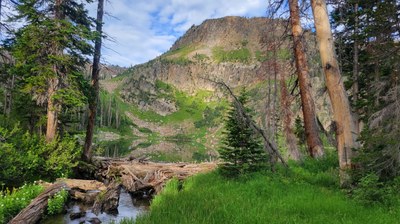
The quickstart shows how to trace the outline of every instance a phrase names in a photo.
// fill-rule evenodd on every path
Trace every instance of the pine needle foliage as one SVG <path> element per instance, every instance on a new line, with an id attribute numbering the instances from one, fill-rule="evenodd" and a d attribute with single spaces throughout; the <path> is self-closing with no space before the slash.
<path id="1" fill-rule="evenodd" d="M 223 145 L 219 150 L 220 157 L 223 162 L 219 167 L 220 172 L 223 176 L 234 177 L 244 174 L 261 170 L 267 167 L 267 156 L 263 148 L 259 137 L 255 135 L 252 129 L 246 123 L 233 102 L 230 107 L 225 122 L 225 128 L 223 142 L 222 140 Z M 239 97 L 239 101 L 244 107 L 246 113 L 250 114 L 251 110 L 245 105 L 248 101 L 248 96 L 245 89 L 243 89 Z"/>

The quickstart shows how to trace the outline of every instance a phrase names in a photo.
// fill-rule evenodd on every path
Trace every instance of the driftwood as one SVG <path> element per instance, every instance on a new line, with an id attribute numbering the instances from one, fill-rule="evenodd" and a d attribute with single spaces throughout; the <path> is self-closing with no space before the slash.
<path id="1" fill-rule="evenodd" d="M 111 213 L 117 211 L 121 186 L 131 193 L 136 193 L 142 191 L 156 193 L 160 192 L 167 181 L 175 177 L 181 180 L 198 173 L 209 172 L 217 167 L 217 163 L 201 163 L 197 164 L 183 163 L 164 163 L 146 162 L 142 159 L 136 159 L 132 160 L 95 157 L 93 161 L 95 165 L 98 169 L 97 178 L 105 182 L 110 182 L 106 188 L 104 184 L 100 182 L 92 180 L 64 179 L 58 179 L 55 184 L 46 184 L 46 190 L 37 197 L 24 209 L 15 217 L 8 224 L 33 224 L 39 221 L 46 210 L 48 203 L 48 199 L 63 189 L 69 190 L 70 194 L 73 198 L 88 201 L 90 196 L 90 203 L 96 198 L 93 208 L 94 213 L 104 212 Z M 96 191 L 95 196 L 87 194 L 93 191 Z"/>
<path id="2" fill-rule="evenodd" d="M 67 189 L 67 185 L 64 183 L 56 183 L 47 188 L 46 190 L 37 197 L 24 209 L 15 217 L 8 223 L 11 224 L 33 224 L 38 222 L 41 218 L 43 214 L 46 210 L 48 203 L 48 199 L 50 198 L 63 189 Z"/>
<path id="3" fill-rule="evenodd" d="M 181 180 L 198 173 L 208 172 L 216 168 L 217 164 L 215 163 L 201 163 L 197 164 L 183 163 L 166 163 L 142 162 L 135 160 L 130 161 L 121 159 L 120 160 L 114 159 L 100 158 L 98 157 L 94 159 L 98 165 L 101 168 L 97 178 L 112 180 L 120 180 L 122 185 L 128 192 L 133 193 L 141 191 L 147 191 L 151 190 L 154 194 L 160 192 L 167 181 L 175 177 Z"/>
<path id="4" fill-rule="evenodd" d="M 56 182 L 62 182 L 66 184 L 70 189 L 78 189 L 81 191 L 86 191 L 84 192 L 97 190 L 102 191 L 107 189 L 105 185 L 101 182 L 95 180 L 91 180 L 71 179 L 67 179 L 61 178 L 56 180 L 58 181 Z"/>
<path id="5" fill-rule="evenodd" d="M 93 213 L 97 215 L 104 212 L 109 213 L 118 213 L 119 197 L 120 197 L 121 185 L 115 182 L 113 182 L 107 187 L 106 191 L 102 192 L 97 198 L 94 204 L 92 209 Z"/>

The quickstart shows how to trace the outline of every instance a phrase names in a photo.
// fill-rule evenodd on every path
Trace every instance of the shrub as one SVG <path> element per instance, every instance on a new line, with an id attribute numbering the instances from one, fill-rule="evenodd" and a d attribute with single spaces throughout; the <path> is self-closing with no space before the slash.
<path id="1" fill-rule="evenodd" d="M 382 202 L 385 194 L 385 190 L 381 182 L 379 182 L 379 178 L 376 174 L 372 173 L 361 178 L 356 189 L 353 192 L 353 197 L 363 203 L 371 205 L 380 202 Z"/>
<path id="2" fill-rule="evenodd" d="M 0 156 L 1 160 L 0 165 L 0 184 L 11 186 L 19 186 L 24 182 L 32 182 L 39 179 L 43 179 L 52 180 L 58 177 L 66 177 L 72 173 L 72 168 L 76 167 L 78 163 L 77 162 L 80 156 L 80 148 L 74 138 L 68 136 L 61 140 L 57 139 L 51 143 L 47 144 L 43 137 L 42 137 L 22 131 L 17 123 L 13 129 L 7 129 L 0 127 L 0 137 L 3 139 L 0 143 Z"/>
<path id="3" fill-rule="evenodd" d="M 36 185 L 24 185 L 18 189 L 14 189 L 11 191 L 7 189 L 0 194 L 0 223 L 6 223 L 16 215 L 31 202 L 31 200 L 40 194 L 44 189 L 42 186 Z"/>
<path id="4" fill-rule="evenodd" d="M 382 128 L 382 130 L 377 129 L 373 129 L 369 130 L 367 129 L 362 132 L 361 140 L 363 144 L 363 148 L 359 152 L 358 158 L 355 160 L 361 165 L 362 169 L 360 169 L 358 173 L 356 173 L 355 178 L 358 179 L 368 174 L 373 173 L 377 174 L 380 181 L 390 181 L 399 176 L 400 174 L 400 141 L 398 140 L 400 135 L 400 129 L 386 129 Z"/>
<path id="5" fill-rule="evenodd" d="M 54 215 L 59 214 L 64 211 L 64 206 L 66 202 L 68 197 L 68 193 L 65 189 L 62 190 L 56 194 L 51 198 L 48 199 L 48 203 L 47 212 L 49 215 Z"/>

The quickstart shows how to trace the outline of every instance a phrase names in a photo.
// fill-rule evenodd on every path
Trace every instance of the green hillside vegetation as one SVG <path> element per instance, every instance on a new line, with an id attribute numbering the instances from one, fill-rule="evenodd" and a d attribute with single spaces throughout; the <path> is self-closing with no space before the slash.
<path id="1" fill-rule="evenodd" d="M 190 45 L 191 46 L 186 46 L 170 51 L 166 53 L 161 56 L 161 59 L 166 62 L 173 63 L 181 65 L 186 65 L 192 63 L 192 62 L 188 57 L 188 55 L 192 52 L 196 50 L 196 46 Z"/>
<path id="2" fill-rule="evenodd" d="M 208 129 L 217 126 L 221 123 L 224 112 L 228 104 L 226 100 L 218 102 L 214 101 L 208 102 L 213 93 L 206 90 L 198 90 L 195 94 L 191 95 L 177 89 L 173 86 L 159 80 L 155 83 L 157 91 L 156 96 L 150 96 L 146 95 L 146 100 L 157 99 L 167 99 L 173 101 L 178 106 L 178 111 L 166 116 L 162 116 L 151 110 L 142 110 L 134 104 L 124 102 L 119 95 L 119 91 L 118 87 L 112 94 L 106 91 L 100 91 L 100 101 L 106 108 L 111 104 L 111 112 L 112 116 L 110 124 L 105 123 L 108 119 L 107 110 L 102 119 L 104 124 L 96 130 L 115 133 L 121 136 L 119 139 L 109 141 L 98 139 L 98 154 L 103 154 L 113 156 L 109 151 L 114 151 L 118 148 L 118 152 L 119 156 L 127 155 L 132 149 L 130 146 L 132 142 L 139 138 L 133 134 L 133 128 L 146 135 L 144 142 L 139 144 L 137 148 L 146 148 L 152 145 L 164 141 L 177 143 L 180 149 L 192 153 L 192 157 L 189 161 L 202 161 L 210 158 L 206 154 L 208 147 L 206 148 Z M 153 133 L 150 129 L 136 125 L 124 114 L 127 112 L 131 113 L 143 121 L 155 123 L 161 125 L 172 125 L 178 127 L 184 122 L 193 122 L 195 128 L 186 133 L 167 137 L 161 136 L 157 133 Z M 182 161 L 182 156 L 170 153 L 149 154 L 154 160 L 161 161 Z M 117 128 L 115 122 L 116 112 L 120 115 L 120 124 Z M 121 81 L 121 77 L 116 77 L 110 82 Z M 221 135 L 220 130 L 215 135 Z"/>
<path id="3" fill-rule="evenodd" d="M 255 57 L 257 61 L 262 62 L 273 59 L 273 52 L 271 51 L 263 52 L 259 50 L 258 49 L 255 53 Z M 281 48 L 280 50 L 279 48 L 276 54 L 277 54 L 277 59 L 282 60 L 290 60 L 292 57 L 292 53 L 290 50 L 290 49 L 285 48 Z"/>
<path id="4" fill-rule="evenodd" d="M 232 62 L 249 63 L 251 59 L 251 53 L 249 49 L 244 47 L 235 50 L 231 50 L 227 51 L 222 48 L 224 47 L 214 47 L 212 50 L 213 58 L 217 63 L 226 62 Z"/>

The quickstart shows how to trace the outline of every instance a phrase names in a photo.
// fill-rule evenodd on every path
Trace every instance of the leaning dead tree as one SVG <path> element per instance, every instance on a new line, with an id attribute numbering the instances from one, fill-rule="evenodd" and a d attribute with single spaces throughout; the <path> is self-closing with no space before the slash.
<path id="1" fill-rule="evenodd" d="M 322 142 L 319 136 L 319 132 L 317 124 L 315 108 L 313 97 L 311 93 L 311 83 L 309 75 L 309 70 L 303 42 L 302 38 L 303 32 L 302 27 L 300 21 L 300 12 L 299 5 L 297 0 L 289 0 L 290 18 L 292 32 L 293 46 L 295 58 L 296 66 L 296 70 L 298 77 L 302 108 L 303 112 L 304 124 L 306 139 L 309 155 L 313 158 L 319 158 L 324 155 L 324 151 Z"/>
<path id="2" fill-rule="evenodd" d="M 246 125 L 248 125 L 255 133 L 260 135 L 262 137 L 263 141 L 264 149 L 266 152 L 270 157 L 270 163 L 273 169 L 278 159 L 279 159 L 284 166 L 287 167 L 287 165 L 286 161 L 285 161 L 277 148 L 276 143 L 271 140 L 270 139 L 265 131 L 256 124 L 246 112 L 245 108 L 244 107 L 228 85 L 222 81 L 217 81 L 206 78 L 202 78 L 204 79 L 211 82 L 227 91 L 234 101 L 234 105 L 238 112 L 240 119 L 242 119 Z"/>
<path id="3" fill-rule="evenodd" d="M 340 180 L 342 186 L 350 183 L 350 177 L 347 172 L 352 166 L 353 148 L 358 148 L 359 144 L 357 140 L 359 134 L 352 115 L 350 105 L 341 75 L 338 61 L 335 52 L 332 33 L 326 4 L 326 0 L 311 0 L 311 5 L 314 17 L 314 21 L 321 59 L 326 81 L 326 84 L 329 95 L 331 101 L 336 129 L 337 146 L 338 152 L 340 171 Z"/>

